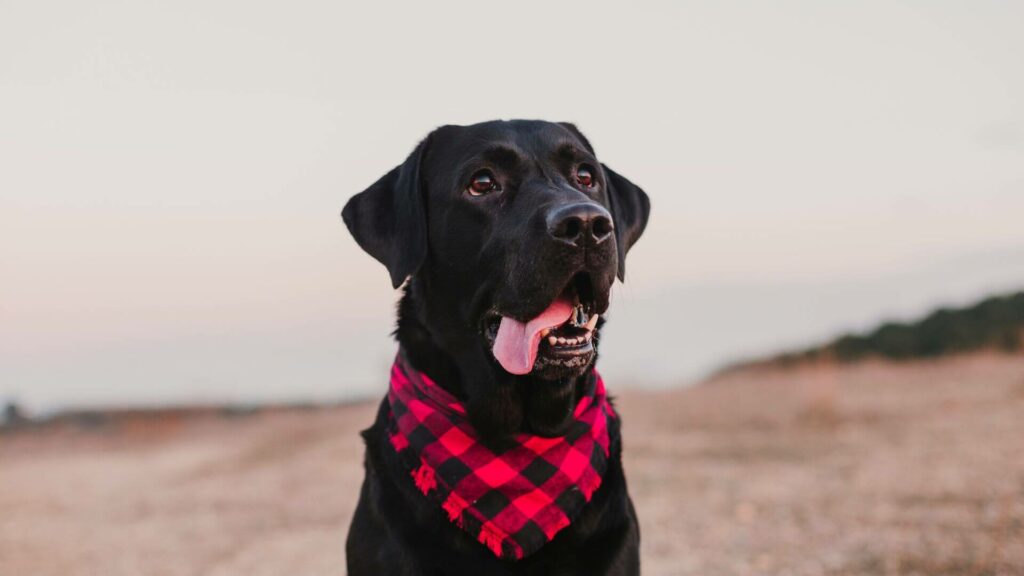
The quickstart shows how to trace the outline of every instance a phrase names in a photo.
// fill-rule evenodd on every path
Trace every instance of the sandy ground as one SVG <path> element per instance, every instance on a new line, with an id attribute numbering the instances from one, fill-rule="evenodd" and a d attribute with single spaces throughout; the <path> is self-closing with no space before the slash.
<path id="1" fill-rule="evenodd" d="M 627 474 L 642 526 L 643 573 L 647 575 L 1024 574 L 1024 358 L 989 355 L 905 365 L 868 364 L 737 373 L 695 388 L 661 393 L 623 393 L 618 401 L 624 419 Z M 359 430 L 372 420 L 372 404 L 315 410 L 274 410 L 246 416 L 164 414 L 85 429 L 68 426 L 0 435 L 0 575 L 343 575 L 343 542 L 361 478 Z"/>

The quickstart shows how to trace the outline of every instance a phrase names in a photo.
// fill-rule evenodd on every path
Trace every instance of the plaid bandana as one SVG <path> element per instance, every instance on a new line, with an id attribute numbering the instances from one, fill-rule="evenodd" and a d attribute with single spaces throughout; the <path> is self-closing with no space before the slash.
<path id="1" fill-rule="evenodd" d="M 392 368 L 388 399 L 390 406 L 388 429 L 390 441 L 409 469 L 416 487 L 439 504 L 451 521 L 489 548 L 498 557 L 507 560 L 518 560 L 538 550 L 573 521 L 601 483 L 609 452 L 608 419 L 616 417 L 606 396 L 602 378 L 592 370 L 585 393 L 574 411 L 574 422 L 565 436 L 552 439 L 520 432 L 507 446 L 497 449 L 485 445 L 469 422 L 463 404 L 425 375 L 409 366 L 400 353 Z"/>

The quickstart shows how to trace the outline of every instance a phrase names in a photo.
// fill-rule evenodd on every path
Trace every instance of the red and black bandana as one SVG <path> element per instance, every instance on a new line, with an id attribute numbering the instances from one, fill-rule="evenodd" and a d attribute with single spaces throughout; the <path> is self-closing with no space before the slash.
<path id="1" fill-rule="evenodd" d="M 591 372 L 585 394 L 575 409 L 573 423 L 564 437 L 549 438 L 523 433 L 517 434 L 507 446 L 497 449 L 484 445 L 467 418 L 465 407 L 456 398 L 407 364 L 400 353 L 392 368 L 389 393 L 390 412 L 388 425 L 390 441 L 408 467 L 417 489 L 440 504 L 451 521 L 469 533 L 503 560 L 518 560 L 538 550 L 573 521 L 601 483 L 609 453 L 609 420 L 616 417 L 606 395 L 603 381 L 595 371 Z"/>

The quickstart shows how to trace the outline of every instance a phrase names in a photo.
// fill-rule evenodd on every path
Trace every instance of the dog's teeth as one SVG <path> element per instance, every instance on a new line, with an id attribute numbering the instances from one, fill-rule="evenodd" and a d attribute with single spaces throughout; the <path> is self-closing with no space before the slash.
<path id="1" fill-rule="evenodd" d="M 568 343 L 567 339 L 563 337 L 559 337 L 558 339 L 557 337 L 557 342 L 562 345 L 564 345 Z"/>
<path id="2" fill-rule="evenodd" d="M 595 313 L 588 321 L 586 324 L 586 328 L 588 331 L 593 331 L 595 328 L 599 318 L 599 315 Z"/>
<path id="3" fill-rule="evenodd" d="M 558 340 L 558 338 L 554 336 L 549 336 L 548 339 L 549 344 L 553 346 L 557 344 Z"/>
<path id="4" fill-rule="evenodd" d="M 546 328 L 542 330 L 540 334 L 542 338 L 547 336 L 551 331 L 551 329 L 550 328 Z"/>

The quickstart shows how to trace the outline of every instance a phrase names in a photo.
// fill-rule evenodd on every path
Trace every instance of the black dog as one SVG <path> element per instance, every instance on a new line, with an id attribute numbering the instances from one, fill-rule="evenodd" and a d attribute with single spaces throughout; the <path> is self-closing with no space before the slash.
<path id="1" fill-rule="evenodd" d="M 396 338 L 407 362 L 459 399 L 480 436 L 497 445 L 519 431 L 552 438 L 565 434 L 597 356 L 596 344 L 614 279 L 624 277 L 626 253 L 643 232 L 649 215 L 649 199 L 640 188 L 597 161 L 591 144 L 573 125 L 517 120 L 438 128 L 416 147 L 408 159 L 348 202 L 341 215 L 360 246 L 387 267 L 396 289 L 408 279 L 398 311 Z M 622 575 L 639 573 L 639 530 L 623 474 L 618 419 L 609 420 L 610 452 L 602 483 L 576 519 L 537 552 L 515 562 L 500 559 L 449 520 L 441 509 L 418 491 L 388 438 L 389 402 L 385 397 L 374 425 L 364 432 L 366 476 L 346 544 L 349 575 L 488 575 L 537 574 Z M 574 309 L 571 323 L 503 341 L 502 331 L 522 331 L 557 300 L 569 301 Z"/>

